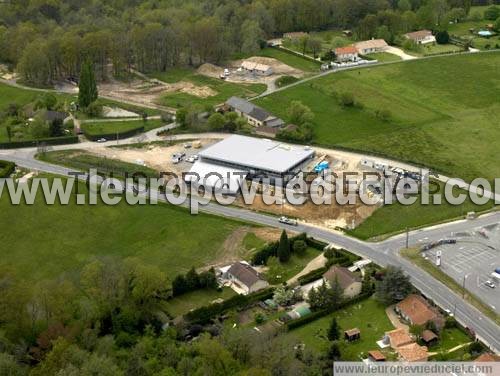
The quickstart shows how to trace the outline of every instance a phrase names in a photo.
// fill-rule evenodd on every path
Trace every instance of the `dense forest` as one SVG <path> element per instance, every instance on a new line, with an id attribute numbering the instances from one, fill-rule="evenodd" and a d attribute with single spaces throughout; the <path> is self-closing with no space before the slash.
<path id="1" fill-rule="evenodd" d="M 200 64 L 206 62 L 218 63 L 238 52 L 252 53 L 259 49 L 265 39 L 290 31 L 308 31 L 332 28 L 351 28 L 357 30 L 360 38 L 377 37 L 377 29 L 384 25 L 384 32 L 392 36 L 421 27 L 433 29 L 445 26 L 448 20 L 467 15 L 471 6 L 471 0 L 225 0 L 106 0 L 11 0 L 0 2 L 0 61 L 18 69 L 26 80 L 40 85 L 47 84 L 54 80 L 78 76 L 82 60 L 92 60 L 98 79 L 105 79 L 109 74 L 120 75 L 134 67 L 141 71 L 164 71 L 173 66 Z M 475 0 L 474 4 L 492 0 Z"/>

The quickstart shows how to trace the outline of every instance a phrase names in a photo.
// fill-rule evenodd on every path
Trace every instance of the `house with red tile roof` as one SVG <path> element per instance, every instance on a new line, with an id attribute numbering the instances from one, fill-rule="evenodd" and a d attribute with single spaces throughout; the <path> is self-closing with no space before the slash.
<path id="1" fill-rule="evenodd" d="M 358 57 L 358 51 L 355 47 L 351 45 L 352 46 L 341 47 L 334 50 L 337 62 L 357 61 Z"/>

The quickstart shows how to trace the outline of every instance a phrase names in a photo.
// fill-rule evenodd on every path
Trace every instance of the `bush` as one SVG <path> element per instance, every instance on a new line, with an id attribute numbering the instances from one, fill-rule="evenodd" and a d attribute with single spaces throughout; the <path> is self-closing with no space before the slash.
<path id="1" fill-rule="evenodd" d="M 1 161 L 0 159 L 0 178 L 7 178 L 15 171 L 15 167 L 16 167 L 15 163 L 7 161 Z"/>
<path id="2" fill-rule="evenodd" d="M 484 18 L 487 20 L 491 20 L 493 21 L 500 17 L 500 7 L 499 7 L 492 5 L 485 10 L 484 14 Z"/>
<path id="3" fill-rule="evenodd" d="M 437 44 L 448 44 L 450 40 L 450 37 L 447 31 L 445 29 L 444 31 L 440 31 L 436 33 L 436 40 Z"/>
<path id="4" fill-rule="evenodd" d="M 444 327 L 447 328 L 453 328 L 457 327 L 457 322 L 455 318 L 451 316 L 447 316 L 445 320 L 445 324 Z"/>
<path id="5" fill-rule="evenodd" d="M 392 114 L 391 114 L 390 110 L 386 109 L 382 109 L 380 110 L 376 110 L 375 113 L 376 117 L 381 120 L 385 122 L 389 120 L 390 119 Z"/>
<path id="6" fill-rule="evenodd" d="M 328 269 L 327 267 L 323 267 L 314 270 L 298 278 L 298 281 L 300 285 L 304 285 L 306 284 L 314 281 L 321 278 L 322 276 Z"/>
<path id="7" fill-rule="evenodd" d="M 299 80 L 295 77 L 291 76 L 282 76 L 276 80 L 276 85 L 279 87 L 283 87 L 291 84 L 298 81 Z"/>
<path id="8" fill-rule="evenodd" d="M 93 117 L 100 117 L 102 114 L 103 109 L 102 105 L 101 105 L 96 102 L 94 102 L 90 104 L 85 111 L 88 116 Z"/>
<path id="9" fill-rule="evenodd" d="M 293 252 L 299 255 L 302 255 L 306 251 L 307 247 L 306 243 L 302 240 L 297 240 L 293 242 Z"/>
<path id="10" fill-rule="evenodd" d="M 353 94 L 349 92 L 344 92 L 342 93 L 341 93 L 339 98 L 340 102 L 340 104 L 344 107 L 353 107 L 355 104 L 355 99 Z"/>
<path id="11" fill-rule="evenodd" d="M 311 237 L 306 237 L 305 234 L 303 236 L 305 241 L 308 246 L 319 250 L 323 250 L 327 245 L 327 243 L 317 240 Z"/>

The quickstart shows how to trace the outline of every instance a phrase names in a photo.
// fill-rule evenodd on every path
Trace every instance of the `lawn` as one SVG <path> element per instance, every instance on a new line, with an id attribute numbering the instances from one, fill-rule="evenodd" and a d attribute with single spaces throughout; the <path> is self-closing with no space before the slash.
<path id="1" fill-rule="evenodd" d="M 456 206 L 447 203 L 444 199 L 444 185 L 440 182 L 440 194 L 443 203 L 440 205 L 427 205 L 421 204 L 420 196 L 415 204 L 408 206 L 396 202 L 390 205 L 386 205 L 376 210 L 373 215 L 368 218 L 355 229 L 349 233 L 361 239 L 375 238 L 384 235 L 388 235 L 391 233 L 404 231 L 406 228 L 411 229 L 426 225 L 442 222 L 454 218 L 465 216 L 468 212 L 473 211 L 478 212 L 490 209 L 494 206 L 493 200 L 484 205 L 476 205 L 468 198 L 462 205 Z M 464 193 L 455 188 L 455 194 Z"/>
<path id="2" fill-rule="evenodd" d="M 258 237 L 252 232 L 248 232 L 243 239 L 243 245 L 247 251 L 250 251 L 259 249 L 263 247 L 266 243 L 265 241 Z"/>
<path id="3" fill-rule="evenodd" d="M 301 70 L 305 72 L 319 72 L 321 63 L 316 61 L 311 60 L 277 48 L 265 48 L 258 53 L 258 56 L 273 58 L 282 62 L 294 68 Z"/>
<path id="4" fill-rule="evenodd" d="M 498 161 L 498 143 L 500 139 L 500 103 L 498 99 L 500 95 L 500 53 L 488 53 L 441 57 L 347 71 L 328 75 L 259 99 L 257 103 L 277 115 L 289 120 L 288 109 L 290 101 L 298 100 L 309 106 L 315 115 L 313 122 L 315 143 L 333 147 L 342 147 L 364 152 L 377 153 L 394 158 L 427 166 L 451 176 L 471 180 L 479 176 L 492 179 L 500 175 L 500 165 Z M 336 94 L 350 91 L 362 106 L 343 108 L 336 98 Z M 387 120 L 376 117 L 376 110 L 389 109 L 392 116 Z"/>
<path id="5" fill-rule="evenodd" d="M 282 263 L 277 260 L 275 264 L 268 262 L 269 270 L 264 274 L 269 283 L 274 284 L 284 282 L 291 278 L 303 270 L 304 268 L 311 260 L 320 255 L 321 251 L 314 248 L 308 247 L 304 253 L 305 254 L 299 255 L 292 253 L 290 259 L 286 262 Z"/>
<path id="6" fill-rule="evenodd" d="M 441 54 L 451 53 L 462 52 L 465 50 L 464 49 L 458 46 L 451 44 L 427 44 L 429 45 L 422 46 L 422 47 L 421 51 L 424 56 L 430 55 Z"/>
<path id="7" fill-rule="evenodd" d="M 208 305 L 217 299 L 227 299 L 237 294 L 230 288 L 224 287 L 220 292 L 213 289 L 204 289 L 193 291 L 171 299 L 165 304 L 165 308 L 168 313 L 174 317 L 186 314 L 188 312 L 193 309 Z"/>
<path id="8" fill-rule="evenodd" d="M 199 74 L 194 70 L 186 68 L 177 68 L 168 71 L 151 74 L 151 76 L 165 82 L 172 83 L 183 81 L 190 82 L 198 86 L 207 86 L 213 90 L 218 94 L 204 98 L 181 92 L 174 92 L 163 95 L 159 100 L 159 104 L 176 108 L 185 107 L 191 104 L 198 104 L 206 107 L 210 107 L 222 103 L 231 96 L 248 97 L 252 97 L 258 95 L 266 90 L 266 85 L 254 83 L 246 84 L 241 83 L 236 84 L 219 79 L 209 77 Z"/>
<path id="9" fill-rule="evenodd" d="M 379 62 L 388 62 L 401 61 L 401 58 L 398 56 L 390 53 L 384 52 L 379 52 L 377 53 L 373 53 L 366 55 L 366 57 L 372 60 L 376 60 Z"/>
<path id="10" fill-rule="evenodd" d="M 152 129 L 157 128 L 163 125 L 163 121 L 159 119 L 153 119 L 145 121 L 141 120 L 119 121 L 121 120 L 113 121 L 94 122 L 82 123 L 82 130 L 87 134 L 94 136 L 123 133 L 142 127 L 144 127 L 144 131 L 148 131 Z"/>
<path id="11" fill-rule="evenodd" d="M 373 298 L 369 298 L 359 303 L 353 305 L 300 327 L 292 330 L 287 334 L 294 337 L 306 345 L 306 349 L 311 349 L 315 351 L 324 351 L 328 349 L 329 343 L 326 334 L 333 317 L 337 319 L 342 335 L 344 330 L 355 328 L 359 328 L 361 333 L 361 339 L 349 343 L 341 338 L 340 343 L 340 348 L 342 360 L 357 361 L 361 358 L 366 358 L 368 351 L 380 349 L 375 342 L 381 339 L 387 331 L 394 329 L 385 312 L 385 307 Z"/>
<path id="12" fill-rule="evenodd" d="M 228 219 L 204 214 L 192 215 L 184 208 L 165 204 L 151 205 L 129 205 L 125 202 L 113 207 L 99 203 L 95 205 L 76 205 L 73 201 L 68 205 L 46 205 L 42 196 L 38 195 L 34 205 L 12 205 L 4 193 L 0 199 L 0 220 L 2 252 L 0 263 L 11 267 L 16 270 L 21 278 L 31 281 L 57 277 L 64 273 L 74 276 L 86 264 L 97 258 L 110 257 L 136 257 L 165 271 L 171 280 L 179 273 L 186 273 L 192 266 L 199 267 L 211 263 L 224 253 L 223 244 L 227 237 L 243 224 Z M 87 192 L 84 184 L 79 184 L 80 192 Z"/>
<path id="13" fill-rule="evenodd" d="M 441 331 L 439 340 L 436 344 L 429 347 L 429 352 L 447 352 L 457 346 L 462 345 L 468 343 L 472 341 L 470 337 L 462 330 L 458 328 L 446 328 Z"/>
<path id="14" fill-rule="evenodd" d="M 35 100 L 41 93 L 33 90 L 28 90 L 17 88 L 1 83 L 0 84 L 0 110 L 2 111 L 6 109 L 9 104 L 14 103 L 21 105 L 21 106 L 29 103 Z"/>
<path id="15" fill-rule="evenodd" d="M 126 175 L 130 176 L 137 172 L 151 178 L 159 178 L 159 173 L 158 171 L 148 167 L 113 159 L 104 158 L 90 153 L 86 151 L 74 149 L 76 150 L 69 150 L 53 151 L 37 155 L 37 158 L 46 162 L 76 169 L 80 171 L 87 171 L 93 168 L 97 169 L 98 174 L 103 174 L 109 176 L 112 174 L 115 177 L 123 179 Z"/>

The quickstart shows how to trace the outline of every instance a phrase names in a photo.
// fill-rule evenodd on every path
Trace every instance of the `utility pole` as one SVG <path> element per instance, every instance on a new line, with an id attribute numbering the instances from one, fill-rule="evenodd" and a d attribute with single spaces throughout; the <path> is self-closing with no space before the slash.
<path id="1" fill-rule="evenodd" d="M 462 288 L 463 290 L 462 299 L 466 298 L 465 297 L 465 284 L 467 275 L 465 274 L 464 273 Z"/>
<path id="2" fill-rule="evenodd" d="M 409 229 L 410 228 L 406 227 L 406 249 L 410 248 L 409 247 Z"/>

